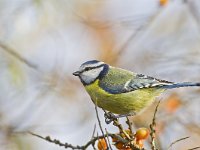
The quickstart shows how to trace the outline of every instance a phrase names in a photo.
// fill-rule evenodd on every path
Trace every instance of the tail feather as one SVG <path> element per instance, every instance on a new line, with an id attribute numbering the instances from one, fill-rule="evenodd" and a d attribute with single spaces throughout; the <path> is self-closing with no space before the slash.
<path id="1" fill-rule="evenodd" d="M 196 86 L 200 86 L 200 83 L 194 83 L 188 82 L 184 82 L 182 83 L 174 83 L 169 85 L 165 85 L 161 87 L 163 88 L 170 89 L 184 87 Z"/>

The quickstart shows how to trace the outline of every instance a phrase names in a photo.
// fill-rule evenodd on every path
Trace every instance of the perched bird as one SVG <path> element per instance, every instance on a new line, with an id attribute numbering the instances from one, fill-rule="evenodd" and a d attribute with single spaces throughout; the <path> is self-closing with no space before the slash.
<path id="1" fill-rule="evenodd" d="M 200 86 L 200 83 L 189 83 L 191 82 L 176 83 L 158 79 L 148 76 L 140 74 L 135 73 L 130 71 L 119 68 L 114 67 L 107 64 L 103 62 L 95 60 L 91 60 L 84 63 L 80 66 L 79 70 L 72 74 L 79 77 L 86 90 L 89 94 L 93 102 L 99 107 L 110 112 L 117 114 L 124 115 L 128 115 L 135 114 L 139 112 L 145 108 L 154 101 L 154 99 L 166 90 L 174 88 L 194 86 Z"/>

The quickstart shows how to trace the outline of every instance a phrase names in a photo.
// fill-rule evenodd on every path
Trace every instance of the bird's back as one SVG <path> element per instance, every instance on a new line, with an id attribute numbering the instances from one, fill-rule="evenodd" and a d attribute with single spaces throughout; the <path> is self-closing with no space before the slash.
<path id="1" fill-rule="evenodd" d="M 133 80 L 136 75 L 136 74 L 127 70 L 121 69 L 122 68 L 109 67 L 109 70 L 107 74 L 101 79 L 100 78 L 99 86 L 103 89 L 109 93 L 116 94 L 118 94 L 124 92 L 125 88 L 124 90 L 125 85 L 129 80 Z"/>

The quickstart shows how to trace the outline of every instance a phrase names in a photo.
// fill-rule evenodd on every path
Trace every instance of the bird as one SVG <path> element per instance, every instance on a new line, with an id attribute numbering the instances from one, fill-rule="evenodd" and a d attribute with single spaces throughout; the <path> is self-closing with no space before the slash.
<path id="1" fill-rule="evenodd" d="M 76 72 L 73 73 L 74 76 L 78 76 L 94 104 L 103 109 L 114 114 L 123 115 L 134 115 L 139 113 L 150 105 L 160 94 L 169 89 L 171 89 L 183 87 L 200 86 L 200 83 L 184 82 L 180 83 L 176 83 L 164 80 L 162 80 L 149 76 L 132 72 L 127 70 L 112 66 L 101 61 L 95 60 L 90 60 L 83 63 Z"/>

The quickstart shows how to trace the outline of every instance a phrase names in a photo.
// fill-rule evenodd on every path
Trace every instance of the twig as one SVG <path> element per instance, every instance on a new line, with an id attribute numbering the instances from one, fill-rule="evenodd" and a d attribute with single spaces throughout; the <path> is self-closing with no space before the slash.
<path id="1" fill-rule="evenodd" d="M 98 113 L 97 106 L 95 102 L 95 109 L 98 122 L 100 129 L 102 133 L 103 137 L 105 140 L 107 147 L 108 145 L 107 141 L 105 137 L 105 136 L 101 123 Z"/>
<path id="2" fill-rule="evenodd" d="M 196 147 L 195 147 L 191 149 L 187 149 L 189 150 L 193 150 L 200 149 L 200 146 Z"/>
<path id="3" fill-rule="evenodd" d="M 110 123 L 113 122 L 113 125 L 117 127 L 119 130 L 120 134 L 123 133 L 126 137 L 127 139 L 131 140 L 130 136 L 125 132 L 122 126 L 119 122 L 119 121 L 118 117 L 120 116 L 116 116 L 110 112 L 107 113 L 104 109 L 104 113 L 106 113 L 104 115 L 106 119 L 105 120 L 106 123 Z M 109 120 L 106 120 L 107 119 Z"/>
<path id="4" fill-rule="evenodd" d="M 116 139 L 120 140 L 117 142 L 120 142 L 124 144 L 124 145 L 131 146 L 129 147 L 133 150 L 138 150 L 140 149 L 136 147 L 133 142 L 134 140 L 134 138 L 132 130 L 131 124 L 127 116 L 127 120 L 126 124 L 127 123 L 129 127 L 129 129 L 131 133 L 127 133 L 123 128 L 123 127 L 119 122 L 119 121 L 118 117 L 122 117 L 123 116 L 116 116 L 110 112 L 108 114 L 104 109 L 105 114 L 106 115 L 104 115 L 107 120 L 108 118 L 108 122 L 110 123 L 113 122 L 113 125 L 117 127 L 119 130 L 119 134 L 116 134 L 114 135 L 119 137 Z M 143 148 L 142 150 L 144 150 Z"/>
<path id="5" fill-rule="evenodd" d="M 156 123 L 156 114 L 158 110 L 158 107 L 160 103 L 160 101 L 159 101 L 155 109 L 153 117 L 152 122 L 150 125 L 150 130 L 151 130 L 150 134 L 151 138 L 151 146 L 152 150 L 157 150 L 155 142 L 155 137 L 156 129 L 155 131 Z"/>
<path id="6" fill-rule="evenodd" d="M 95 123 L 92 135 L 92 139 L 94 137 L 96 130 L 96 125 Z"/>
<path id="7" fill-rule="evenodd" d="M 96 131 L 96 125 L 95 123 L 94 127 L 91 139 L 93 139 Z M 92 146 L 94 150 L 96 150 L 95 145 L 95 143 L 93 143 Z"/>
<path id="8" fill-rule="evenodd" d="M 79 145 L 75 146 L 74 146 L 70 144 L 66 143 L 61 143 L 59 140 L 53 139 L 52 140 L 50 136 L 43 137 L 37 134 L 30 132 L 29 131 L 30 134 L 37 137 L 47 141 L 55 144 L 66 148 L 77 149 L 84 149 L 88 147 L 87 145 L 89 144 L 87 144 L 84 146 L 77 146 Z"/>
<path id="9" fill-rule="evenodd" d="M 128 128 L 130 131 L 130 135 L 132 139 L 134 138 L 133 133 L 132 127 L 132 123 L 130 121 L 128 117 L 126 117 L 127 121 L 126 122 L 128 126 Z"/>
<path id="10" fill-rule="evenodd" d="M 95 143 L 94 143 L 92 144 L 91 144 L 93 148 L 93 150 L 96 150 L 95 145 Z"/>
<path id="11" fill-rule="evenodd" d="M 189 138 L 189 136 L 187 137 L 181 138 L 171 143 L 167 150 L 170 150 L 168 149 L 172 148 L 173 145 L 181 141 Z"/>
<path id="12" fill-rule="evenodd" d="M 106 136 L 108 140 L 110 150 L 112 150 L 112 147 L 108 136 L 108 132 L 106 128 L 105 127 L 106 135 Z"/>
<path id="13" fill-rule="evenodd" d="M 44 137 L 34 133 L 30 132 L 27 132 L 30 134 L 39 138 L 47 141 L 51 143 L 53 143 L 62 147 L 74 149 L 80 150 L 84 150 L 88 148 L 89 146 L 93 144 L 98 140 L 102 138 L 105 138 L 105 134 L 103 137 L 103 135 L 95 137 L 86 143 L 85 145 L 81 146 L 78 145 L 76 146 L 73 145 L 68 143 L 63 143 L 56 139 L 51 139 L 51 137 L 49 136 Z M 110 137 L 114 137 L 116 138 L 118 137 L 112 134 L 107 133 L 106 136 Z"/>
<path id="14" fill-rule="evenodd" d="M 54 144 L 58 145 L 67 149 L 68 148 L 70 148 L 74 150 L 86 150 L 89 146 L 94 145 L 97 140 L 104 138 L 104 137 L 103 135 L 95 137 L 86 143 L 85 145 L 81 146 L 77 145 L 75 146 L 71 144 L 67 143 L 63 143 L 56 139 L 51 139 L 51 137 L 49 136 L 44 137 L 34 133 L 30 132 L 27 132 L 30 134 L 34 136 Z M 126 140 L 119 136 L 115 134 L 111 134 L 107 133 L 105 136 L 108 137 L 116 138 L 116 139 L 125 144 L 126 142 L 127 144 L 127 140 Z M 132 148 L 131 146 L 132 150 L 142 150 L 140 149 L 133 146 Z M 145 149 L 141 149 L 143 150 Z"/>
<path id="15" fill-rule="evenodd" d="M 113 123 L 114 126 L 118 127 L 119 130 L 121 134 L 122 132 L 126 137 L 128 140 L 132 140 L 130 136 L 128 136 L 130 135 L 126 133 L 126 130 L 125 132 L 122 126 L 119 122 L 118 119 L 116 120 L 114 120 Z"/>
<path id="16" fill-rule="evenodd" d="M 36 65 L 33 64 L 26 59 L 24 58 L 16 52 L 14 51 L 16 50 L 14 50 L 1 42 L 0 41 L 0 46 L 2 49 L 3 50 L 12 56 L 16 58 L 20 61 L 27 65 L 29 67 L 33 69 L 38 71 Z"/>

